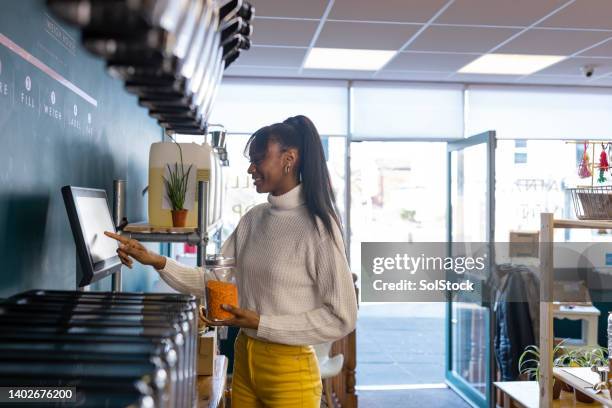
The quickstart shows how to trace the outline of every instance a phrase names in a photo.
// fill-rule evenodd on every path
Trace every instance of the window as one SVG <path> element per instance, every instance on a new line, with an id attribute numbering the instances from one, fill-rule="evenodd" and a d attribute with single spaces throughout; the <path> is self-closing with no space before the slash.
<path id="1" fill-rule="evenodd" d="M 388 138 L 463 138 L 463 87 L 455 85 L 411 85 L 395 83 L 354 82 L 352 93 L 351 131 L 354 139 L 383 137 Z"/>
<path id="2" fill-rule="evenodd" d="M 495 233 L 497 242 L 508 242 L 510 231 L 534 232 L 540 230 L 540 212 L 553 212 L 556 218 L 576 218 L 573 201 L 568 189 L 580 185 L 591 184 L 591 179 L 584 180 L 578 177 L 577 163 L 582 157 L 582 145 L 558 140 L 530 140 L 527 147 L 518 152 L 513 149 L 515 140 L 498 140 L 496 152 L 496 193 L 495 202 L 496 218 Z M 582 242 L 589 242 L 604 239 L 597 231 L 572 229 L 573 230 L 555 229 L 555 241 L 561 242 L 567 240 Z M 596 145 L 595 154 L 600 153 L 600 147 Z M 576 150 L 580 150 L 580 157 L 577 158 Z"/>
<path id="3" fill-rule="evenodd" d="M 527 153 L 514 152 L 514 163 L 517 164 L 523 164 L 527 163 Z"/>
<path id="4" fill-rule="evenodd" d="M 250 135 L 242 134 L 231 134 L 226 137 L 226 146 L 228 153 L 229 166 L 223 168 L 226 187 L 226 194 L 224 198 L 223 214 L 224 228 L 224 238 L 230 234 L 237 225 L 241 217 L 253 207 L 268 200 L 266 194 L 258 194 L 254 187 L 252 177 L 246 172 L 250 164 L 243 152 Z"/>
<path id="5" fill-rule="evenodd" d="M 315 124 L 321 135 L 347 135 L 347 108 L 348 91 L 346 82 L 342 81 L 304 80 L 273 80 L 261 79 L 253 80 L 245 79 L 229 78 L 223 80 L 214 108 L 210 122 L 223 124 L 230 133 L 238 133 L 249 134 L 264 126 L 283 121 L 289 117 L 302 114 L 309 117 Z"/>
<path id="6" fill-rule="evenodd" d="M 526 148 L 527 146 L 527 140 L 520 139 L 516 139 L 514 143 L 516 148 Z"/>
<path id="7" fill-rule="evenodd" d="M 498 139 L 601 139 L 610 140 L 612 136 L 612 123 L 609 118 L 612 107 L 612 93 L 608 90 L 563 88 L 559 89 L 510 86 L 496 86 L 474 85 L 467 88 L 466 95 L 467 112 L 466 119 L 467 134 L 476 134 L 490 130 L 496 130 Z"/>

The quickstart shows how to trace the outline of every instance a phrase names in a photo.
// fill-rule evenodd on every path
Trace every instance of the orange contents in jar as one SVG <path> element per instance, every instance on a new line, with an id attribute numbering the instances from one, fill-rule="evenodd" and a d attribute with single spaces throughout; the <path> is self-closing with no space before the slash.
<path id="1" fill-rule="evenodd" d="M 228 312 L 220 307 L 224 304 L 238 307 L 238 293 L 237 288 L 233 283 L 211 280 L 206 283 L 207 314 L 208 320 L 226 320 L 235 317 L 232 313 Z"/>

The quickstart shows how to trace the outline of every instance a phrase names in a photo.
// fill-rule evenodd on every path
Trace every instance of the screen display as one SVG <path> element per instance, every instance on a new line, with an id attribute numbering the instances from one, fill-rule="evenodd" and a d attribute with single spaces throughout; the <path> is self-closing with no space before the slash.
<path id="1" fill-rule="evenodd" d="M 105 198 L 97 197 L 78 196 L 76 199 L 76 205 L 83 230 L 84 237 L 90 251 L 92 258 L 93 264 L 115 257 L 118 244 L 118 242 L 104 235 L 105 231 L 114 232 L 114 227 L 107 203 Z"/>

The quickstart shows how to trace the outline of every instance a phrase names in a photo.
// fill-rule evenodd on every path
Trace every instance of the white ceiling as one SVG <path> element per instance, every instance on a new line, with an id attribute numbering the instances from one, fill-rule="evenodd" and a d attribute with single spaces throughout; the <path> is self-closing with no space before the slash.
<path id="1" fill-rule="evenodd" d="M 483 82 L 525 84 L 612 86 L 612 0 L 251 0 L 256 9 L 252 48 L 243 54 L 226 72 L 227 76 L 319 78 L 430 81 L 478 83 Z M 303 64 L 311 47 L 380 49 L 401 51 L 378 72 L 370 72 L 304 69 Z M 459 74 L 457 70 L 485 53 L 510 53 L 564 55 L 566 59 L 532 75 L 520 76 Z M 588 64 L 596 66 L 593 78 L 586 79 L 581 72 L 580 67 Z"/>

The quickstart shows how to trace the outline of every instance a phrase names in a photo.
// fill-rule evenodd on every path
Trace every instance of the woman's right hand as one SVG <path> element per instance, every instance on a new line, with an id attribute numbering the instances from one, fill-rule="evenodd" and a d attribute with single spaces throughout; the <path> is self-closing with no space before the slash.
<path id="1" fill-rule="evenodd" d="M 132 239 L 110 232 L 106 231 L 105 235 L 118 241 L 120 244 L 117 250 L 118 255 L 122 263 L 132 269 L 133 263 L 132 258 L 144 265 L 150 265 L 159 270 L 163 269 L 166 264 L 166 258 L 160 255 L 150 251 L 139 242 L 136 240 Z"/>

